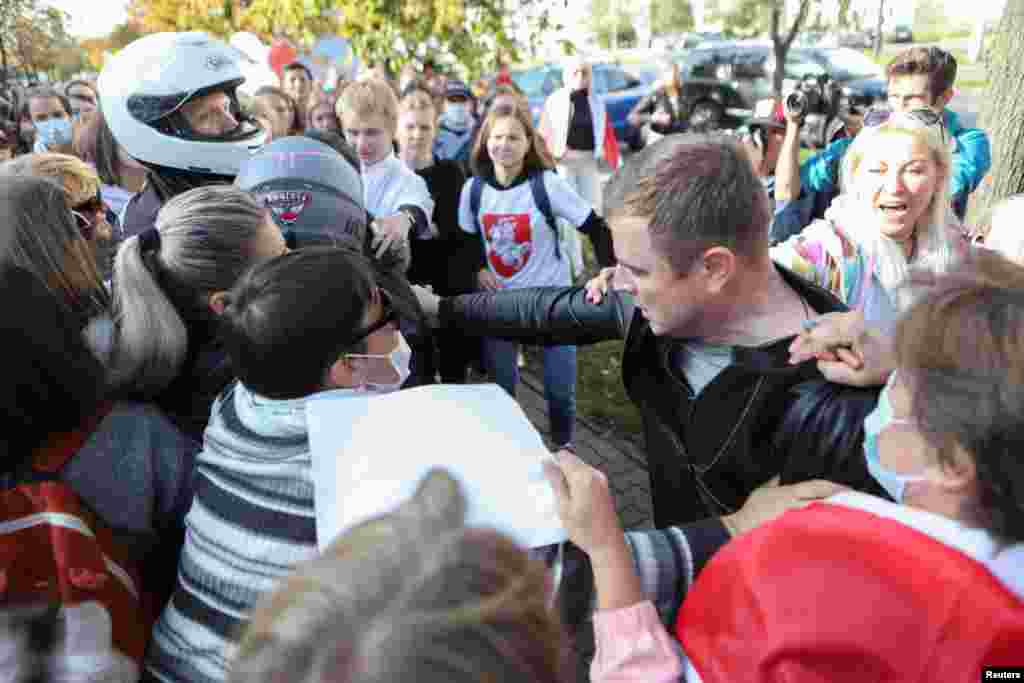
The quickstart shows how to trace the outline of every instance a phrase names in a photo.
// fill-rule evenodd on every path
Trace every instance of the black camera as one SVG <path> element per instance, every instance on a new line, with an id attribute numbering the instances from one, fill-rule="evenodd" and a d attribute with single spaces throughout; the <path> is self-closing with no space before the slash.
<path id="1" fill-rule="evenodd" d="M 784 99 L 784 107 L 787 115 L 798 115 L 804 124 L 800 136 L 809 147 L 822 147 L 828 144 L 826 136 L 832 122 L 839 116 L 842 105 L 843 93 L 838 83 L 827 74 L 820 75 L 808 75 L 799 82 L 794 90 Z"/>
<path id="2" fill-rule="evenodd" d="M 819 114 L 829 117 L 835 116 L 838 111 L 842 94 L 840 87 L 829 75 L 808 75 L 799 82 L 794 91 L 787 96 L 784 104 L 787 114 L 795 114 L 804 118 L 809 114 Z"/>

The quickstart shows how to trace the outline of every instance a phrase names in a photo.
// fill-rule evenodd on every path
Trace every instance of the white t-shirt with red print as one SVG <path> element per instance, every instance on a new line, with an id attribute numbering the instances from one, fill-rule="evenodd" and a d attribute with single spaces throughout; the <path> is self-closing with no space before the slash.
<path id="1" fill-rule="evenodd" d="M 556 227 L 549 226 L 535 203 L 529 181 L 524 181 L 508 188 L 498 188 L 485 181 L 482 189 L 478 221 L 484 233 L 487 265 L 505 288 L 518 288 L 538 286 L 566 286 L 571 284 L 570 256 L 563 247 L 560 260 L 555 253 L 558 235 Z M 554 216 L 565 220 L 577 229 L 584 224 L 592 211 L 592 207 L 576 193 L 568 183 L 552 171 L 544 171 L 543 178 Z M 477 234 L 477 226 L 471 214 L 470 199 L 472 178 L 465 183 L 460 198 L 459 225 L 466 233 Z"/>

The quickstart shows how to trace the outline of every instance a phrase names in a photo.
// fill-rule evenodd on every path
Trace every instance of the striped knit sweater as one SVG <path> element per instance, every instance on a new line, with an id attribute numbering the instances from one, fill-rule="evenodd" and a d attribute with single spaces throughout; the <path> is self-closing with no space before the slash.
<path id="1" fill-rule="evenodd" d="M 210 683 L 225 680 L 238 640 L 253 605 L 296 565 L 317 555 L 312 464 L 307 435 L 304 399 L 279 401 L 261 398 L 238 383 L 228 387 L 214 404 L 197 466 L 195 499 L 185 521 L 187 529 L 174 594 L 155 627 L 147 661 L 147 677 L 166 682 Z"/>

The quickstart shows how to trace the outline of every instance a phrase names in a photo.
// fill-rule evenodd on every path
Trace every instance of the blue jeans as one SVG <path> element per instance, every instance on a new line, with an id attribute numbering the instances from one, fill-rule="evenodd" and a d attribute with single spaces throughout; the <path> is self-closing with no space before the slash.
<path id="1" fill-rule="evenodd" d="M 560 446 L 573 440 L 575 421 L 576 365 L 576 346 L 553 346 L 543 348 L 543 368 L 545 396 L 547 401 L 553 443 Z M 517 361 L 518 343 L 500 339 L 489 338 L 484 341 L 485 357 L 489 374 L 492 380 L 504 389 L 514 398 L 519 376 Z"/>

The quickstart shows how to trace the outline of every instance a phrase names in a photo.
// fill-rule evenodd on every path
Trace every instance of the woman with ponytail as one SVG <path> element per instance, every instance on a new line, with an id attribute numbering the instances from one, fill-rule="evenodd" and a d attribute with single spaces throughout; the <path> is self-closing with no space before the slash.
<path id="1" fill-rule="evenodd" d="M 119 393 L 154 400 L 187 434 L 201 439 L 213 400 L 234 376 L 216 336 L 217 320 L 224 307 L 226 293 L 249 267 L 279 255 L 287 249 L 281 233 L 264 208 L 247 193 L 232 186 L 211 186 L 193 189 L 171 199 L 161 208 L 154 227 L 122 243 L 114 263 L 114 309 L 117 322 L 117 337 L 110 375 Z"/>

